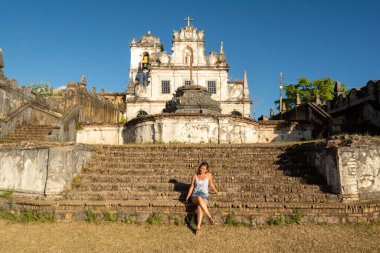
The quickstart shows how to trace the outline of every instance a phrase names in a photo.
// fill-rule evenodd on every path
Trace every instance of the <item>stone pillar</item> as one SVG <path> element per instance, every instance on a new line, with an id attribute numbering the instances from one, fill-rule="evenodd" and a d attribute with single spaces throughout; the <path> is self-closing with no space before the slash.
<path id="1" fill-rule="evenodd" d="M 3 57 L 2 49 L 0 47 L 0 69 L 3 68 L 4 68 L 4 64 Z"/>
<path id="2" fill-rule="evenodd" d="M 296 106 L 302 105 L 301 104 L 301 100 L 299 95 L 297 92 L 296 99 Z"/>
<path id="3" fill-rule="evenodd" d="M 336 83 L 335 81 L 334 92 L 334 98 L 336 98 L 341 95 L 343 94 L 343 88 L 339 81 L 337 81 Z"/>
<path id="4" fill-rule="evenodd" d="M 318 106 L 321 105 L 320 95 L 318 94 L 316 94 L 315 102 L 317 106 L 318 104 Z"/>
<path id="5" fill-rule="evenodd" d="M 2 68 L 4 68 L 4 66 L 3 55 L 2 50 L 0 47 L 0 78 L 3 78 L 4 76 L 4 71 L 3 73 Z"/>

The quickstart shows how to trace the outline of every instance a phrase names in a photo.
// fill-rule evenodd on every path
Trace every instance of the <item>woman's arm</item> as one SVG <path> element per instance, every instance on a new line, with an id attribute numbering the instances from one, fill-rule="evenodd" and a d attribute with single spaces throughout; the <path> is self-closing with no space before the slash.
<path id="1" fill-rule="evenodd" d="M 193 191 L 194 187 L 194 185 L 196 174 L 194 174 L 191 181 L 191 185 L 188 192 L 187 196 L 185 200 L 185 202 L 187 202 L 191 195 Z"/>
<path id="2" fill-rule="evenodd" d="M 216 194 L 218 194 L 218 192 L 214 184 L 212 174 L 210 173 L 208 173 L 209 180 L 212 191 Z"/>

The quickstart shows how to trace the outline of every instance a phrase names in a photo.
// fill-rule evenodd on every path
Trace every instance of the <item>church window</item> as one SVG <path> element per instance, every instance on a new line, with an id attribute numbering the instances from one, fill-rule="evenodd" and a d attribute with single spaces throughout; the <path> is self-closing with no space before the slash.
<path id="1" fill-rule="evenodd" d="M 216 94 L 216 81 L 209 81 L 207 82 L 208 86 L 208 93 L 212 94 Z"/>
<path id="2" fill-rule="evenodd" d="M 143 53 L 142 62 L 142 68 L 144 69 L 148 68 L 149 62 L 149 54 L 146 52 Z"/>
<path id="3" fill-rule="evenodd" d="M 235 110 L 231 112 L 231 115 L 238 116 L 240 116 L 241 118 L 242 114 L 238 111 Z"/>
<path id="4" fill-rule="evenodd" d="M 190 85 L 191 84 L 190 80 L 185 80 L 184 83 L 184 85 Z"/>
<path id="5" fill-rule="evenodd" d="M 146 116 L 149 114 L 145 111 L 141 110 L 137 113 L 137 117 L 141 117 Z"/>
<path id="6" fill-rule="evenodd" d="M 162 83 L 162 93 L 169 94 L 170 92 L 170 81 L 168 80 L 163 80 Z"/>

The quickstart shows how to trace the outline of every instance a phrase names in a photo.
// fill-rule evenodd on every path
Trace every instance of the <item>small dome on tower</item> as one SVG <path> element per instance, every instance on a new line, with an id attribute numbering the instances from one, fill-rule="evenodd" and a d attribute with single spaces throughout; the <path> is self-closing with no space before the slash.
<path id="1" fill-rule="evenodd" d="M 160 43 L 160 40 L 149 31 L 148 32 L 148 33 L 144 35 L 140 38 L 139 43 L 150 43 L 148 44 Z"/>

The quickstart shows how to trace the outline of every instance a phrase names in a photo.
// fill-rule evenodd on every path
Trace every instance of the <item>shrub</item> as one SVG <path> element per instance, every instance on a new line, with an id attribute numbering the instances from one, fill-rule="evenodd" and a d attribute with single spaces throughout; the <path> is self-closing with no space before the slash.
<path id="1" fill-rule="evenodd" d="M 71 186 L 73 187 L 71 188 L 77 188 L 81 185 L 82 179 L 82 177 L 79 173 L 78 175 L 74 176 L 72 182 Z"/>
<path id="2" fill-rule="evenodd" d="M 86 213 L 86 221 L 90 223 L 96 222 L 97 220 L 96 214 L 94 213 L 90 210 L 89 209 Z"/>
<path id="3" fill-rule="evenodd" d="M 154 213 L 156 214 L 152 214 L 148 219 L 148 223 L 152 225 L 162 224 L 163 223 L 163 219 L 161 214 L 159 213 Z"/>
<path id="4" fill-rule="evenodd" d="M 299 224 L 301 223 L 302 215 L 301 211 L 298 209 L 296 209 L 296 213 L 294 217 L 294 221 L 298 224 Z"/>
<path id="5" fill-rule="evenodd" d="M 134 224 L 136 222 L 136 218 L 134 216 L 130 215 L 126 215 L 124 219 L 124 222 L 127 224 Z"/>
<path id="6" fill-rule="evenodd" d="M 269 224 L 272 225 L 281 225 L 282 223 L 282 218 L 283 217 L 280 216 L 276 217 L 276 218 L 269 221 Z"/>
<path id="7" fill-rule="evenodd" d="M 107 212 L 104 214 L 104 217 L 105 221 L 112 222 L 118 222 L 119 220 L 117 213 L 113 213 Z"/>
<path id="8" fill-rule="evenodd" d="M 234 226 L 238 225 L 238 223 L 235 218 L 232 214 L 228 214 L 228 215 L 225 220 L 225 224 L 228 225 L 234 225 Z"/>
<path id="9" fill-rule="evenodd" d="M 54 210 L 53 209 L 52 213 L 48 213 L 42 214 L 44 213 L 39 213 L 33 210 L 26 210 L 24 211 L 19 213 L 13 212 L 0 212 L 0 218 L 16 222 L 20 222 L 23 223 L 36 221 L 43 222 L 47 222 L 54 223 L 56 220 L 56 215 Z"/>

